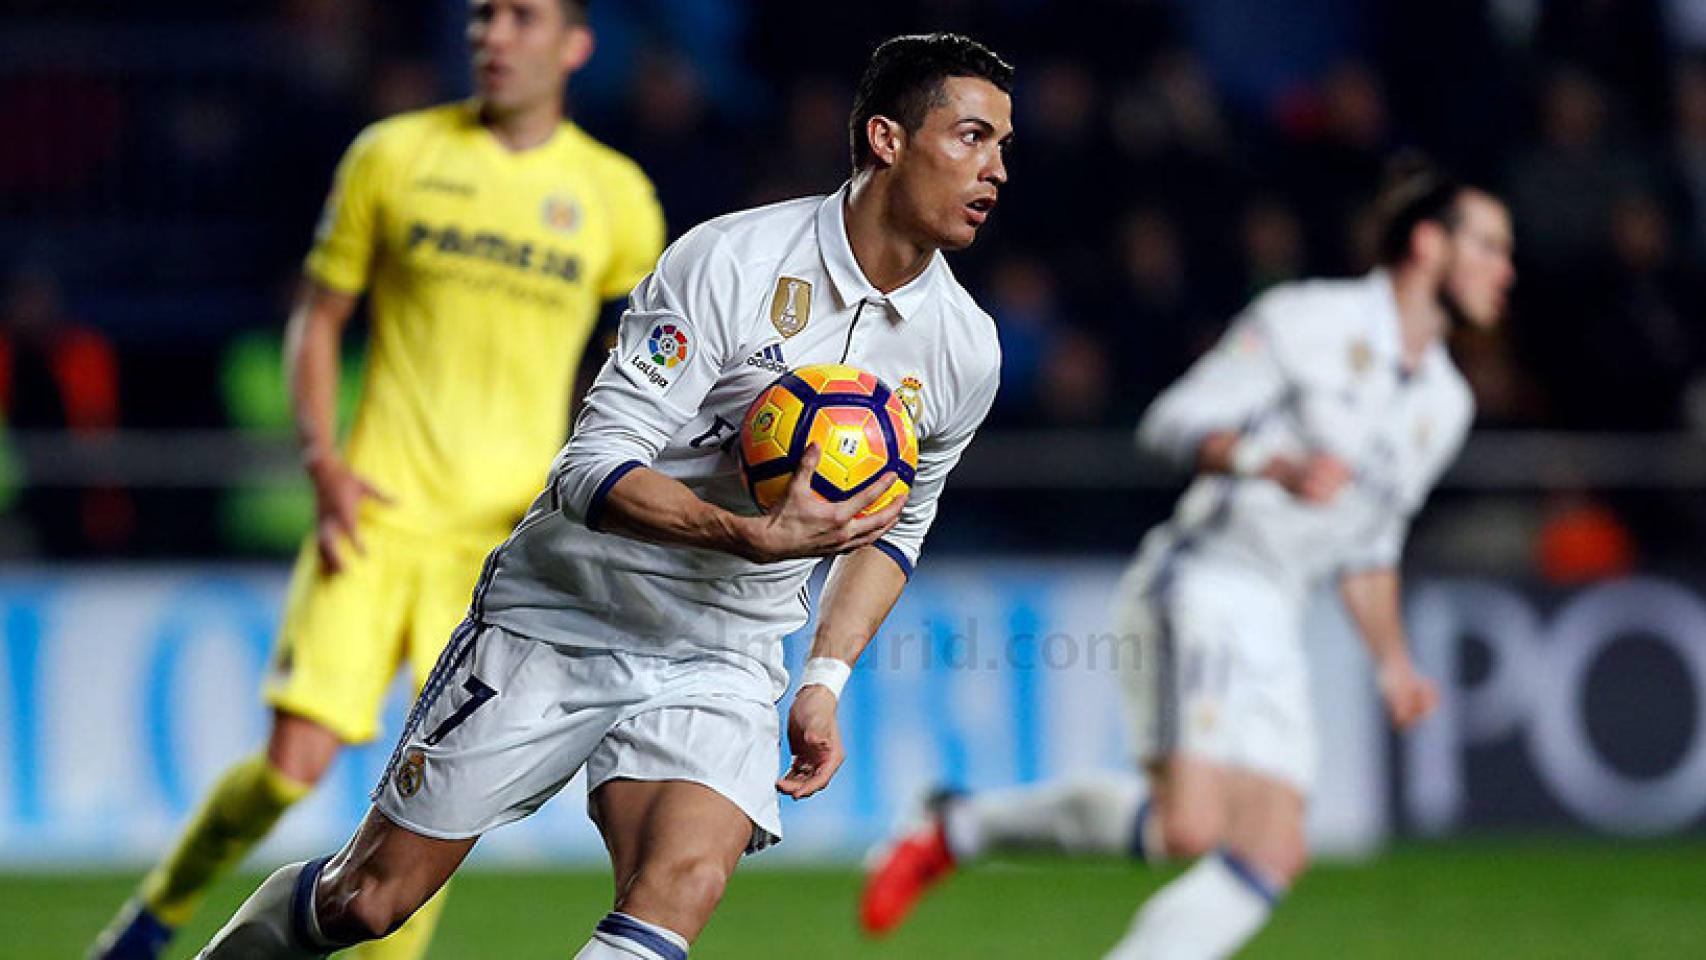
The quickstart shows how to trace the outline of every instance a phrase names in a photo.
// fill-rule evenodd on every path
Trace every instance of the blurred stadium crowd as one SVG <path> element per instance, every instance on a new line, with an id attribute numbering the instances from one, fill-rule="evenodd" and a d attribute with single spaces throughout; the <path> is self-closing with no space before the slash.
<path id="1" fill-rule="evenodd" d="M 658 186 L 673 235 L 712 215 L 760 202 L 833 189 L 846 175 L 849 81 L 877 39 L 898 32 L 951 28 L 984 38 L 1019 67 L 1011 184 L 983 240 L 954 266 L 999 321 L 1006 364 L 994 427 L 1126 427 L 1254 292 L 1294 277 L 1359 273 L 1371 262 L 1367 203 L 1393 150 L 1416 146 L 1510 199 L 1519 235 L 1519 289 L 1505 330 L 1455 345 L 1490 425 L 1579 430 L 1706 430 L 1706 342 L 1698 319 L 1706 299 L 1706 4 L 1695 0 L 1085 0 L 926 0 L 807 6 L 770 0 L 638 0 L 593 4 L 600 52 L 570 87 L 579 122 L 641 163 Z M 465 91 L 464 0 L 413 3 L 23 0 L 0 20 L 0 405 L 8 431 L 214 428 L 289 431 L 278 345 L 287 300 L 337 157 L 364 122 Z M 0 457 L 0 500 L 12 503 L 5 553 L 48 556 L 269 550 L 290 543 L 307 501 L 286 491 L 179 492 L 165 514 L 217 510 L 217 538 L 200 540 L 179 523 L 151 528 L 122 484 L 64 489 L 19 484 L 15 462 Z"/>

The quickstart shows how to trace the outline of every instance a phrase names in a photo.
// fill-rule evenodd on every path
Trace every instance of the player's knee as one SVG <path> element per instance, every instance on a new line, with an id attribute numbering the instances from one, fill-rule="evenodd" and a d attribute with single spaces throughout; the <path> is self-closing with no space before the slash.
<path id="1" fill-rule="evenodd" d="M 1306 842 L 1300 837 L 1288 837 L 1274 844 L 1272 851 L 1269 855 L 1267 867 L 1279 882 L 1288 887 L 1295 882 L 1307 867 L 1309 858 Z"/>
<path id="2" fill-rule="evenodd" d="M 689 856 L 666 864 L 656 869 L 641 868 L 641 884 L 653 887 L 651 894 L 666 899 L 675 911 L 707 918 L 723 897 L 728 878 L 728 870 L 718 857 L 711 856 Z M 647 885 L 648 874 L 653 882 Z"/>
<path id="3" fill-rule="evenodd" d="M 1207 805 L 1162 810 L 1159 822 L 1161 839 L 1168 859 L 1192 860 L 1211 852 L 1221 845 L 1223 837 L 1223 827 L 1218 811 Z"/>
<path id="4" fill-rule="evenodd" d="M 387 884 L 371 872 L 356 867 L 324 875 L 316 894 L 317 911 L 322 931 L 328 938 L 338 942 L 351 943 L 384 938 L 401 926 L 421 903 L 404 896 L 396 884 Z"/>

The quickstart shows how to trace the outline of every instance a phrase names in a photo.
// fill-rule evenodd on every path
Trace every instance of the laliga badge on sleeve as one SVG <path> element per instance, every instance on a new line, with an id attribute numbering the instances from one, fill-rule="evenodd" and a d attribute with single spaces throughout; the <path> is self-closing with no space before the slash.
<path id="1" fill-rule="evenodd" d="M 669 320 L 660 320 L 652 325 L 647 333 L 620 359 L 619 370 L 638 387 L 661 396 L 667 392 L 691 357 L 696 347 L 692 333 L 685 323 Z"/>

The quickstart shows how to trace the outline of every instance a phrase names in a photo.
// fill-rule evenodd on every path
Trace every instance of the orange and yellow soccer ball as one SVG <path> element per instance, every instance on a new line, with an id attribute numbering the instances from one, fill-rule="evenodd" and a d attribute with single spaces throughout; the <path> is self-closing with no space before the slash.
<path id="1" fill-rule="evenodd" d="M 897 394 L 873 374 L 844 364 L 817 364 L 786 372 L 758 395 L 747 410 L 742 427 L 740 447 L 746 483 L 758 506 L 767 512 L 783 500 L 806 445 L 816 443 L 822 455 L 809 484 L 825 500 L 839 503 L 859 494 L 890 470 L 896 479 L 865 513 L 875 512 L 912 488 L 917 464 L 917 438 L 912 420 Z"/>

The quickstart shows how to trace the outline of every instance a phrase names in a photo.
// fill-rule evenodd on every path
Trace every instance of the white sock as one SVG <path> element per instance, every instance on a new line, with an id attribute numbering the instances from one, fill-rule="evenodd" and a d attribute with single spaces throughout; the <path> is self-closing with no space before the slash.
<path id="1" fill-rule="evenodd" d="M 622 912 L 612 912 L 599 922 L 592 937 L 576 956 L 574 960 L 685 960 L 688 954 L 689 944 L 686 938 L 664 927 L 644 921 Z"/>
<path id="2" fill-rule="evenodd" d="M 1145 792 L 1137 778 L 1105 775 L 1058 783 L 990 791 L 950 802 L 945 811 L 945 831 L 950 849 L 957 860 L 966 861 L 990 851 L 1032 850 L 1070 854 L 1140 854 L 1138 820 Z"/>
<path id="3" fill-rule="evenodd" d="M 1138 912 L 1126 936 L 1106 955 L 1106 960 L 1206 960 L 1230 956 L 1261 929 L 1284 889 L 1229 853 L 1222 851 L 1201 858 L 1195 865 L 1158 891 Z"/>
<path id="4" fill-rule="evenodd" d="M 225 958 L 248 960 L 294 960 L 323 957 L 341 945 L 328 943 L 320 933 L 313 907 L 313 886 L 328 857 L 313 861 L 288 865 L 274 872 L 236 911 L 228 922 L 196 956 L 198 960 L 219 960 Z"/>

